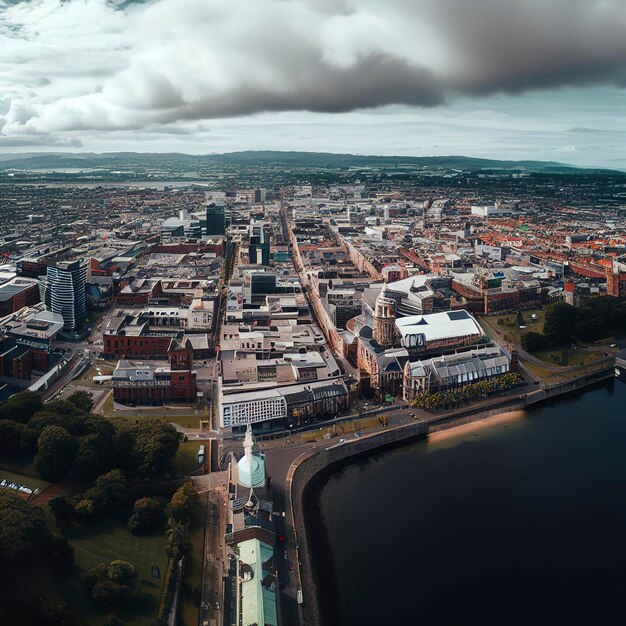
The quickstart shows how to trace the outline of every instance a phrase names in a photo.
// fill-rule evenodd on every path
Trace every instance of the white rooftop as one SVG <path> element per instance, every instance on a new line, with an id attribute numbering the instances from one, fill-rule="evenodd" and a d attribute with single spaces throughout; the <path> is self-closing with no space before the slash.
<path id="1" fill-rule="evenodd" d="M 483 331 L 473 316 L 465 310 L 452 311 L 404 317 L 396 320 L 396 325 L 403 338 L 408 335 L 423 334 L 427 343 L 442 339 L 475 335 L 484 335 Z"/>

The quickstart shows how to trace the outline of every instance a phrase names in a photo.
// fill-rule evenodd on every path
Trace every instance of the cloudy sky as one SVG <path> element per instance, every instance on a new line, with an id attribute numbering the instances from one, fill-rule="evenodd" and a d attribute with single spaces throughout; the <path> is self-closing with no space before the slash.
<path id="1" fill-rule="evenodd" d="M 245 149 L 272 149 L 418 155 L 460 154 L 513 159 L 527 158 L 626 168 L 626 0 L 145 0 L 0 0 L 0 152 L 64 150 L 221 152 Z"/>

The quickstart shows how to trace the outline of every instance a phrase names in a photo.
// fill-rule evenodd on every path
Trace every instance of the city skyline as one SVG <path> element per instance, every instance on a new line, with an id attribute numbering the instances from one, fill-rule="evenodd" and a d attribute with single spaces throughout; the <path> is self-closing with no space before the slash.
<path id="1" fill-rule="evenodd" d="M 576 165 L 626 168 L 624 82 L 626 5 L 623 1 L 526 3 L 522 6 L 482 0 L 469 6 L 456 0 L 385 3 L 385 8 L 365 0 L 237 3 L 159 0 L 140 2 L 34 0 L 30 2 L 1 2 L 0 32 L 4 53 L 0 66 L 0 150 L 4 152 L 47 151 L 124 151 L 206 153 L 261 149 L 422 156 L 458 154 L 490 158 L 552 160 Z"/>

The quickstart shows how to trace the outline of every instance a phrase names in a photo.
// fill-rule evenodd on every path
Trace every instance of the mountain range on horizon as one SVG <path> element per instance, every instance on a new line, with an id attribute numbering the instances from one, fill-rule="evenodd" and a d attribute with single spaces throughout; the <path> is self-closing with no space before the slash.
<path id="1" fill-rule="evenodd" d="M 0 169 L 35 170 L 49 168 L 94 168 L 110 166 L 158 166 L 166 163 L 192 166 L 224 163 L 248 165 L 255 163 L 262 165 L 332 168 L 339 169 L 354 167 L 359 168 L 409 165 L 421 167 L 469 171 L 492 170 L 504 170 L 534 172 L 570 173 L 593 172 L 621 172 L 613 169 L 575 166 L 554 161 L 520 160 L 502 160 L 471 157 L 461 155 L 429 156 L 359 155 L 358 154 L 296 151 L 249 150 L 232 152 L 203 154 L 196 155 L 177 152 L 164 153 L 158 152 L 110 152 L 100 153 L 62 152 L 8 153 L 0 156 Z"/>

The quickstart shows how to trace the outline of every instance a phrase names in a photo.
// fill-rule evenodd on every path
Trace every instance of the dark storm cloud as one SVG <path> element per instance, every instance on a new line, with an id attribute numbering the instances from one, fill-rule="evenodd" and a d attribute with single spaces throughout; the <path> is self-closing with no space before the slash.
<path id="1" fill-rule="evenodd" d="M 323 71 L 314 70 L 312 76 L 290 93 L 277 93 L 273 90 L 244 85 L 220 97 L 196 104 L 183 113 L 183 118 L 226 117 L 247 115 L 263 111 L 305 110 L 328 113 L 342 113 L 358 108 L 370 108 L 387 104 L 400 103 L 423 106 L 434 106 L 443 103 L 443 94 L 437 80 L 425 69 L 409 66 L 404 60 L 373 54 L 357 61 L 351 68 L 330 68 Z M 377 86 L 377 90 L 372 90 L 372 84 Z"/>
<path id="2" fill-rule="evenodd" d="M 153 124 L 250 115 L 258 112 L 303 110 L 332 113 L 397 104 L 433 107 L 461 95 L 481 96 L 501 92 L 518 93 L 533 89 L 599 83 L 626 84 L 626 0 L 210 0 L 154 0 L 150 2 L 30 0 L 27 11 L 22 3 L 5 4 L 0 30 L 8 38 L 5 70 L 0 60 L 0 88 L 10 92 L 13 106 L 6 115 L 4 133 L 100 129 L 140 129 Z M 48 79 L 36 85 L 36 93 L 25 92 L 44 71 Z M 56 49 L 63 60 L 56 68 L 48 62 Z"/>

